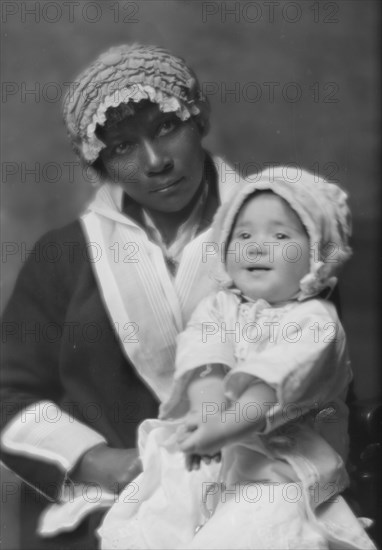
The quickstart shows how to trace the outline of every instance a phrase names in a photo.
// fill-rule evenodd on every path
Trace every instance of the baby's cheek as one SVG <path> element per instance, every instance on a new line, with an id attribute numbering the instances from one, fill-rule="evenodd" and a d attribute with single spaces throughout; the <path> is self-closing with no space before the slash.
<path id="1" fill-rule="evenodd" d="M 300 260 L 298 267 L 298 274 L 300 278 L 300 279 L 306 275 L 310 272 L 310 259 L 303 256 Z"/>
<path id="2" fill-rule="evenodd" d="M 237 267 L 235 263 L 229 255 L 226 260 L 226 270 L 228 274 L 231 278 L 234 278 L 236 274 L 237 270 Z"/>

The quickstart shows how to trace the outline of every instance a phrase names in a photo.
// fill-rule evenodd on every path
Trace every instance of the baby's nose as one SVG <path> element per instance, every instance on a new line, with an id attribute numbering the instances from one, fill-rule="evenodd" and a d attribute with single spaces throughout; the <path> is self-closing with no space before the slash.
<path id="1" fill-rule="evenodd" d="M 258 239 L 254 240 L 250 243 L 249 243 L 247 251 L 250 256 L 257 256 L 267 254 L 267 248 L 265 242 L 262 241 Z"/>

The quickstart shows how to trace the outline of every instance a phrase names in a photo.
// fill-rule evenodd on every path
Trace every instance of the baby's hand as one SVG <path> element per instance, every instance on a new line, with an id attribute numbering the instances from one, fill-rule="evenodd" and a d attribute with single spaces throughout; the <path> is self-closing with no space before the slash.
<path id="1" fill-rule="evenodd" d="M 197 418 L 196 413 L 189 413 L 186 418 L 185 423 L 180 426 L 177 431 L 177 443 L 180 445 L 187 439 L 189 435 L 197 426 Z M 188 471 L 196 470 L 200 468 L 201 456 L 195 454 L 185 453 L 185 464 Z"/>
<path id="2" fill-rule="evenodd" d="M 185 459 L 186 469 L 189 471 L 195 470 L 199 470 L 200 469 L 200 465 L 202 458 L 200 455 L 194 454 L 185 454 Z"/>
<path id="3" fill-rule="evenodd" d="M 177 441 L 183 451 L 182 445 L 186 444 L 191 434 L 195 432 L 200 427 L 200 414 L 197 412 L 191 412 L 187 415 L 184 425 L 178 430 Z M 221 458 L 221 453 L 219 452 L 211 456 L 207 454 L 202 455 L 197 453 L 191 453 L 185 452 L 186 467 L 188 471 L 199 470 L 201 461 L 202 461 L 208 464 L 213 460 L 220 462 Z"/>
<path id="4" fill-rule="evenodd" d="M 206 456 L 211 458 L 219 454 L 225 442 L 224 426 L 221 422 L 220 415 L 208 417 L 208 421 L 201 421 L 194 417 L 187 419 L 185 425 L 182 436 L 178 440 L 181 450 L 186 453 L 199 455 L 203 457 Z"/>
<path id="5" fill-rule="evenodd" d="M 202 461 L 207 464 L 210 464 L 212 460 L 218 463 L 221 462 L 221 453 L 219 452 L 212 456 L 205 455 L 201 456 L 196 454 L 185 454 L 186 462 L 186 467 L 188 471 L 196 470 L 200 469 L 200 465 Z"/>
<path id="6" fill-rule="evenodd" d="M 198 412 L 193 411 L 188 413 L 183 424 L 178 428 L 177 433 L 177 443 L 179 444 L 183 443 L 184 440 L 188 438 L 191 433 L 197 429 L 200 423 L 200 416 Z"/>

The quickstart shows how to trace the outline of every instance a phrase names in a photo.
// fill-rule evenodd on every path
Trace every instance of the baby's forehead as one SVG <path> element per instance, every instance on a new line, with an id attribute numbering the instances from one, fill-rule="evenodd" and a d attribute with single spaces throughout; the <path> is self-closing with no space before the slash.
<path id="1" fill-rule="evenodd" d="M 236 219 L 236 223 L 244 221 L 255 221 L 258 219 L 261 221 L 287 221 L 301 223 L 300 218 L 290 205 L 284 198 L 270 190 L 265 190 L 257 191 L 246 199 L 240 209 Z"/>

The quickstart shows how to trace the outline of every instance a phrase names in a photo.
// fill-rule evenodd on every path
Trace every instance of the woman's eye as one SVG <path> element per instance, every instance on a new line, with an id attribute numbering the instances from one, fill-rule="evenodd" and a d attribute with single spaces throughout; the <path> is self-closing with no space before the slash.
<path id="1" fill-rule="evenodd" d="M 113 148 L 112 152 L 114 153 L 112 154 L 120 155 L 124 154 L 130 150 L 132 146 L 130 143 L 126 142 L 122 142 Z"/>
<path id="2" fill-rule="evenodd" d="M 166 121 L 165 121 L 161 124 L 159 128 L 158 135 L 160 137 L 166 135 L 171 132 L 176 128 L 177 124 L 175 120 L 171 119 Z"/>

